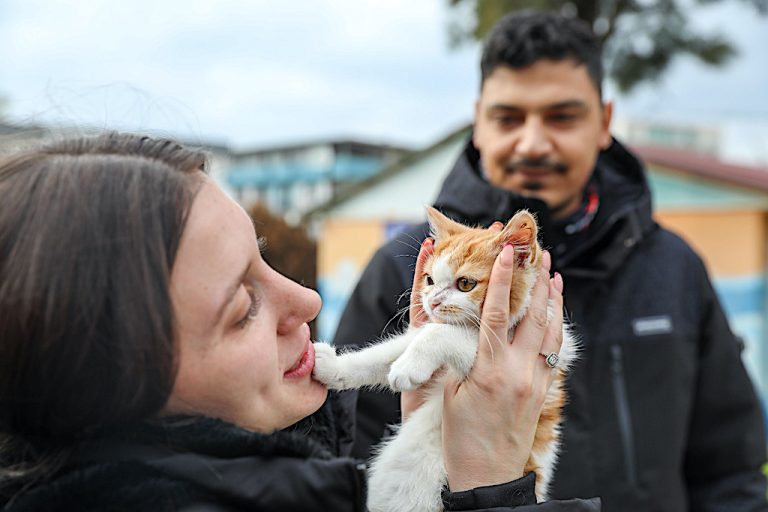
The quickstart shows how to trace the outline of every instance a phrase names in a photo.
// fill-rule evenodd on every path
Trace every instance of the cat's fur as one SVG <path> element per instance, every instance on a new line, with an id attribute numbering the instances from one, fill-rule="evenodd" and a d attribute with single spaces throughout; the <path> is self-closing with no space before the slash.
<path id="1" fill-rule="evenodd" d="M 397 391 L 412 390 L 429 380 L 435 370 L 443 366 L 461 378 L 466 377 L 473 365 L 478 345 L 480 313 L 493 263 L 504 245 L 510 243 L 515 247 L 517 264 L 514 270 L 510 298 L 509 331 L 522 319 L 529 305 L 532 287 L 537 277 L 541 256 L 535 219 L 525 210 L 516 214 L 501 231 L 470 228 L 454 222 L 430 207 L 428 214 L 435 242 L 434 251 L 425 263 L 421 304 L 430 321 L 418 329 L 412 329 L 358 351 L 337 355 L 331 346 L 317 343 L 314 377 L 334 389 L 359 388 L 365 386 L 385 386 Z M 383 442 L 370 466 L 368 506 L 371 512 L 442 511 L 441 490 L 448 480 L 443 462 L 441 431 L 444 375 L 428 387 L 424 404 L 410 415 L 394 436 Z M 576 356 L 576 344 L 565 328 L 555 382 L 548 392 L 537 428 L 531 455 L 524 472 L 536 471 L 536 492 L 539 502 L 545 499 L 559 449 L 559 427 L 564 399 L 563 378 Z M 463 277 L 476 281 L 476 285 L 466 292 L 459 289 L 459 279 Z"/>

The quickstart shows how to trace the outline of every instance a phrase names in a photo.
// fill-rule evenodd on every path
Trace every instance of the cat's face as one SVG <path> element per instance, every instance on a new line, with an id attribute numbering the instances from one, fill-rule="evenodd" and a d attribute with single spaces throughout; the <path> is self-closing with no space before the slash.
<path id="1" fill-rule="evenodd" d="M 537 225 L 532 215 L 526 211 L 518 212 L 500 232 L 486 229 L 468 227 L 452 221 L 433 208 L 429 208 L 428 215 L 435 243 L 434 251 L 425 264 L 424 284 L 421 295 L 423 308 L 432 322 L 465 325 L 478 325 L 492 267 L 496 258 L 506 243 L 513 244 L 517 255 L 510 296 L 510 325 L 517 323 L 524 313 L 529 301 L 530 291 L 535 281 L 541 253 L 537 240 Z"/>

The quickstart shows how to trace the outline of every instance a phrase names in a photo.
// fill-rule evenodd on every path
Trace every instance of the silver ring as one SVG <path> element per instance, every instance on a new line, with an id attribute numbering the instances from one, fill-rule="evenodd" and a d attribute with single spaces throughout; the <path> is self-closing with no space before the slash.
<path id="1" fill-rule="evenodd" d="M 545 362 L 549 368 L 554 369 L 557 365 L 559 361 L 559 354 L 553 352 L 549 354 L 540 353 L 538 354 L 545 358 Z"/>

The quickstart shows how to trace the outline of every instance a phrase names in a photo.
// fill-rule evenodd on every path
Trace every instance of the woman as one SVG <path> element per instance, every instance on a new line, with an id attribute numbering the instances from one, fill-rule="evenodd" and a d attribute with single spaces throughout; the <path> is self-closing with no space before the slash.
<path id="1" fill-rule="evenodd" d="M 364 466 L 345 456 L 350 422 L 340 398 L 312 379 L 313 351 L 307 324 L 321 308 L 318 295 L 273 271 L 261 258 L 259 242 L 247 214 L 204 175 L 205 155 L 166 140 L 111 133 L 93 138 L 80 138 L 7 157 L 0 164 L 0 502 L 6 510 L 364 510 Z M 524 507 L 533 502 L 532 475 L 522 475 L 542 401 L 551 377 L 537 353 L 557 350 L 560 319 L 548 325 L 527 317 L 511 344 L 489 365 L 446 393 L 445 449 L 450 488 L 443 496 L 448 510 Z M 506 249 L 497 261 L 483 314 L 487 325 L 483 336 L 505 336 L 505 315 L 513 257 Z M 561 308 L 562 281 L 549 279 L 546 267 L 535 289 L 532 309 L 542 310 L 550 298 Z M 594 510 L 598 504 L 577 501 L 545 504 L 541 510 Z M 404 413 L 418 406 L 418 394 L 403 397 Z M 422 266 L 429 243 L 417 261 Z M 420 311 L 410 313 L 418 324 Z"/>

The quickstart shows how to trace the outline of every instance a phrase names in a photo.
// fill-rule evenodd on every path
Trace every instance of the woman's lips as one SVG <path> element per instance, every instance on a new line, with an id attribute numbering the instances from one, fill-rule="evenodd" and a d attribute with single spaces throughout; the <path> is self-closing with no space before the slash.
<path id="1" fill-rule="evenodd" d="M 315 364 L 315 351 L 312 342 L 308 339 L 305 349 L 298 361 L 288 370 L 284 374 L 284 378 L 302 378 L 311 374 Z"/>

